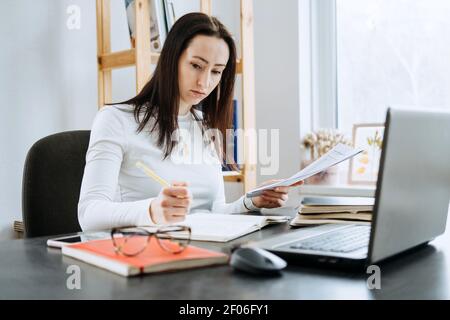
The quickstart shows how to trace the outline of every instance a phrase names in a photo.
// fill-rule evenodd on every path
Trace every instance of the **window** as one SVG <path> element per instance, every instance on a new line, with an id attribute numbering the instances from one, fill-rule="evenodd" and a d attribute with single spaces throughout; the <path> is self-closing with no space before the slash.
<path id="1" fill-rule="evenodd" d="M 450 43 L 448 39 L 450 32 L 450 0 L 335 0 L 336 20 L 335 33 L 336 37 L 337 123 L 340 130 L 350 133 L 353 123 L 376 122 L 383 122 L 387 106 L 405 106 L 419 108 L 450 108 Z"/>

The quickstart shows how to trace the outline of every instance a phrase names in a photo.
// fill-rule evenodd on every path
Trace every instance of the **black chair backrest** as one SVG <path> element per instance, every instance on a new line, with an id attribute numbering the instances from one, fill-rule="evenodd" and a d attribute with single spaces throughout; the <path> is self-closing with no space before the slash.
<path id="1" fill-rule="evenodd" d="M 90 131 L 68 131 L 48 136 L 36 142 L 29 150 L 25 162 L 22 185 L 22 211 L 26 237 L 45 236 L 77 232 L 81 230 L 78 220 L 77 210 L 81 185 L 85 164 L 85 157 L 88 147 L 90 135 Z"/>

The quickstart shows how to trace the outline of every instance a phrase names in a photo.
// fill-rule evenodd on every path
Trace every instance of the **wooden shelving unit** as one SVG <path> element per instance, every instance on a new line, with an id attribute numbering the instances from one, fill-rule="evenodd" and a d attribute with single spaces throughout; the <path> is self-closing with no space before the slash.
<path id="1" fill-rule="evenodd" d="M 97 26 L 98 87 L 98 105 L 100 109 L 106 103 L 112 102 L 112 83 L 111 70 L 119 68 L 136 66 L 136 92 L 138 93 L 151 77 L 151 65 L 157 63 L 159 55 L 150 51 L 150 37 L 149 0 L 135 0 L 136 32 L 135 48 L 111 53 L 111 15 L 110 0 L 96 0 Z M 253 0 L 240 0 L 240 13 L 241 47 L 240 58 L 237 62 L 237 73 L 242 75 L 242 129 L 251 130 L 255 128 L 255 101 L 254 68 L 253 16 Z M 250 162 L 256 160 L 256 142 L 245 140 L 244 145 L 244 163 L 240 172 L 224 172 L 224 181 L 244 182 L 244 190 L 248 191 L 256 186 L 256 164 Z M 212 10 L 212 0 L 200 0 L 200 11 L 210 15 Z"/>

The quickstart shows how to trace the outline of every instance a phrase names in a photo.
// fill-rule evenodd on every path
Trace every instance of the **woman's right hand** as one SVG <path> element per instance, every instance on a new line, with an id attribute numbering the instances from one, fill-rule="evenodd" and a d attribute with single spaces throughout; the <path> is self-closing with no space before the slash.
<path id="1" fill-rule="evenodd" d="M 184 221 L 186 215 L 189 211 L 192 200 L 192 197 L 187 187 L 188 186 L 186 182 L 174 182 L 170 187 L 166 187 L 161 190 L 157 198 L 152 201 L 149 210 L 152 221 L 156 224 L 164 224 Z"/>

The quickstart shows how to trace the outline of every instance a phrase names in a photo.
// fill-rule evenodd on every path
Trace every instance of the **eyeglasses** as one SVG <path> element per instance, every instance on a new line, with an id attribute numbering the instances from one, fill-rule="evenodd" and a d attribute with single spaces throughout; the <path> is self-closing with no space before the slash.
<path id="1" fill-rule="evenodd" d="M 111 236 L 116 253 L 126 256 L 135 256 L 143 252 L 147 247 L 150 242 L 152 237 L 155 237 L 160 247 L 164 250 L 170 253 L 176 254 L 180 253 L 186 249 L 190 242 L 191 234 L 191 228 L 187 226 L 166 226 L 157 229 L 153 232 L 143 228 L 115 228 L 111 230 Z"/>

